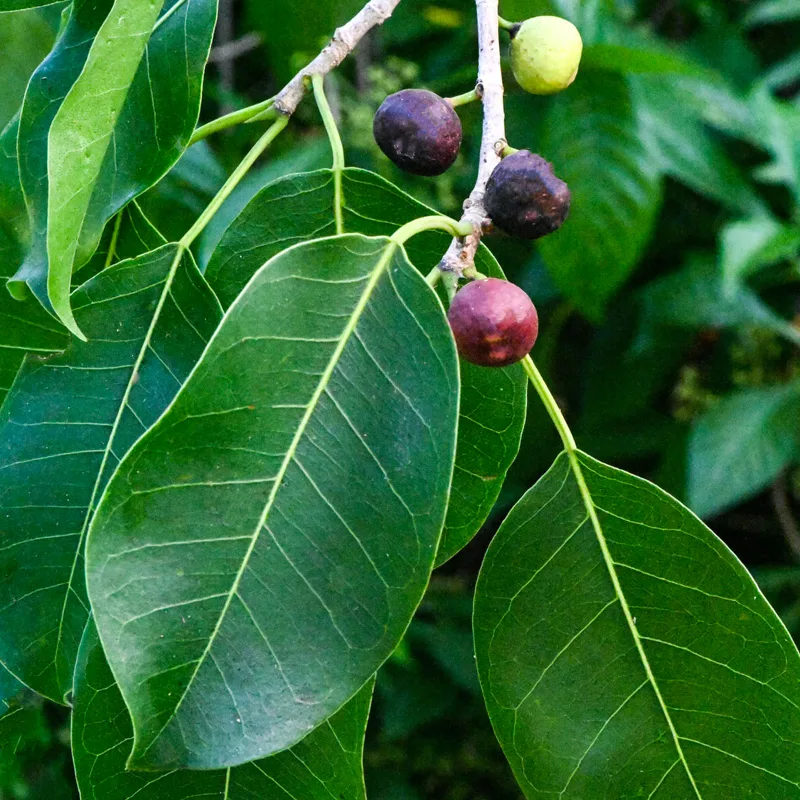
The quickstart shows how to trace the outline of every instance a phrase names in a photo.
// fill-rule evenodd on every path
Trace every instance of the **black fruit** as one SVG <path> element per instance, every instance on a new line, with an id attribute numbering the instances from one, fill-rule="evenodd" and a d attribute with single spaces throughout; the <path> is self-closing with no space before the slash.
<path id="1" fill-rule="evenodd" d="M 518 362 L 530 352 L 538 336 L 538 317 L 535 307 L 527 294 L 517 286 L 504 280 L 490 278 L 472 281 L 457 292 L 448 312 L 448 318 L 459 352 L 463 358 L 472 363 L 489 367 L 501 367 Z"/>
<path id="2" fill-rule="evenodd" d="M 404 171 L 417 175 L 434 176 L 442 174 L 455 162 L 462 140 L 462 129 L 460 119 L 451 105 L 441 97 L 427 90 L 407 89 L 388 96 L 375 114 L 373 125 L 374 138 L 385 155 Z"/>
<path id="3" fill-rule="evenodd" d="M 555 176 L 551 164 L 538 155 L 526 150 L 519 150 L 503 159 L 492 173 L 487 183 L 484 201 L 487 212 L 496 227 L 512 235 L 527 239 L 537 239 L 555 231 L 563 224 L 569 212 L 571 195 L 567 184 Z"/>

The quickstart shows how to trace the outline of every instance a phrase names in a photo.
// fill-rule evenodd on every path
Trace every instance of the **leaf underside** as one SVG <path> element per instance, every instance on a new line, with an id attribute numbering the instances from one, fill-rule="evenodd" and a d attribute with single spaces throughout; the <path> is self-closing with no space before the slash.
<path id="1" fill-rule="evenodd" d="M 90 622 L 81 644 L 77 664 L 71 737 L 76 776 L 83 800 L 192 800 L 200 797 L 221 800 L 329 800 L 333 798 L 365 800 L 362 762 L 364 735 L 370 708 L 374 681 L 370 681 L 344 708 L 293 748 L 275 756 L 231 769 L 189 772 L 180 770 L 164 773 L 126 771 L 125 764 L 133 739 L 133 729 L 121 694 L 115 683 L 101 646 L 94 624 Z"/>
<path id="2" fill-rule="evenodd" d="M 655 800 L 736 800 L 759 797 L 781 800 L 800 798 L 800 657 L 787 632 L 738 560 L 691 512 L 654 485 L 578 453 L 577 458 L 591 499 L 587 506 L 565 453 L 511 512 L 490 547 L 476 590 L 474 623 L 477 659 L 484 695 L 497 734 L 527 798 L 651 798 Z M 590 504 L 597 516 L 599 533 L 587 512 Z"/>
<path id="3" fill-rule="evenodd" d="M 62 310 L 68 302 L 69 275 L 88 261 L 98 246 L 105 224 L 133 198 L 158 181 L 180 157 L 197 123 L 203 74 L 216 19 L 217 0 L 167 0 L 150 37 L 139 31 L 147 40 L 134 75 L 107 68 L 108 58 L 103 55 L 105 48 L 113 48 L 115 65 L 121 63 L 119 49 L 124 41 L 130 67 L 134 66 L 137 36 L 120 39 L 97 34 L 105 22 L 117 29 L 115 13 L 132 19 L 119 2 L 114 10 L 110 0 L 76 0 L 67 24 L 54 49 L 31 78 L 23 106 L 18 147 L 21 157 L 21 177 L 34 230 L 30 249 L 10 288 L 20 296 L 26 284 L 46 307 L 53 309 L 48 296 L 48 266 L 52 281 L 59 280 L 58 297 Z M 158 4 L 132 4 L 140 18 Z M 98 117 L 98 97 L 110 103 Z M 71 193 L 76 185 L 82 190 L 73 201 Z M 91 142 L 88 152 L 82 143 Z"/>
<path id="4" fill-rule="evenodd" d="M 119 466 L 97 511 L 87 543 L 87 576 L 92 607 L 108 659 L 132 716 L 135 734 L 133 766 L 211 768 L 240 764 L 290 747 L 336 711 L 364 685 L 398 644 L 427 586 L 443 523 L 453 465 L 459 377 L 454 346 L 440 303 L 406 258 L 388 239 L 349 235 L 293 246 L 263 266 L 234 304 L 175 402 Z"/>

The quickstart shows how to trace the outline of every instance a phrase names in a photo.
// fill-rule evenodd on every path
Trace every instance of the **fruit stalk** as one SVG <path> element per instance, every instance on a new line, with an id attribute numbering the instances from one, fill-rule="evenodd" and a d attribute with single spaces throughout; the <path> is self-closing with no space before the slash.
<path id="1" fill-rule="evenodd" d="M 479 53 L 477 91 L 483 102 L 483 122 L 478 176 L 469 197 L 464 201 L 464 210 L 461 220 L 472 225 L 473 233 L 463 239 L 454 239 L 440 263 L 440 269 L 461 275 L 463 270 L 472 266 L 487 217 L 484 201 L 485 187 L 494 169 L 500 161 L 500 153 L 505 146 L 505 123 L 499 28 L 498 0 L 476 0 Z"/>

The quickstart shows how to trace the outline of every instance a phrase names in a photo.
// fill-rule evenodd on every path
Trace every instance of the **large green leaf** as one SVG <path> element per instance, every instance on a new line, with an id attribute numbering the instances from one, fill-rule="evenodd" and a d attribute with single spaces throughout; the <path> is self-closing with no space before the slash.
<path id="1" fill-rule="evenodd" d="M 288 748 L 340 708 L 372 675 L 397 646 L 427 586 L 444 520 L 453 466 L 459 390 L 456 351 L 440 302 L 393 241 L 350 234 L 293 246 L 264 265 L 230 309 L 189 380 L 164 415 L 119 466 L 98 509 L 87 542 L 87 580 L 93 612 L 110 663 L 132 716 L 135 736 L 131 765 L 209 768 L 234 765 Z"/>
<path id="2" fill-rule="evenodd" d="M 132 726 L 124 702 L 104 655 L 94 624 L 90 622 L 82 642 L 77 663 L 71 738 L 76 776 L 83 800 L 195 800 L 200 797 L 221 800 L 311 800 L 365 800 L 362 760 L 365 728 L 369 714 L 374 681 L 370 681 L 342 710 L 289 751 L 239 767 L 211 772 L 207 771 L 158 773 L 125 771 L 125 764 L 133 738 Z"/>
<path id="3" fill-rule="evenodd" d="M 72 272 L 80 236 L 88 211 L 94 189 L 107 154 L 111 156 L 115 175 L 120 158 L 125 161 L 125 153 L 117 152 L 116 136 L 119 118 L 132 82 L 138 70 L 153 29 L 165 0 L 153 0 L 143 3 L 138 0 L 115 0 L 113 7 L 98 30 L 81 73 L 65 97 L 52 122 L 48 137 L 48 181 L 49 185 L 47 246 L 48 258 L 48 297 L 55 313 L 73 333 L 80 333 L 73 316 L 69 297 Z"/>
<path id="4" fill-rule="evenodd" d="M 118 461 L 171 400 L 222 317 L 218 303 L 189 256 L 176 261 L 177 245 L 166 245 L 153 252 L 106 269 L 72 293 L 78 321 L 92 338 L 87 344 L 74 339 L 64 353 L 47 358 L 29 355 L 0 412 L 0 495 L 2 499 L 0 562 L 0 659 L 31 688 L 58 702 L 71 690 L 75 656 L 88 613 L 83 577 L 82 542 L 102 490 Z"/>
<path id="5" fill-rule="evenodd" d="M 547 267 L 560 289 L 586 314 L 595 318 L 602 313 L 605 303 L 635 267 L 649 238 L 660 200 L 659 168 L 643 144 L 628 85 L 622 77 L 600 72 L 587 75 L 554 100 L 547 115 L 540 153 L 549 161 L 553 162 L 556 174 L 569 184 L 572 194 L 570 216 L 560 230 L 540 241 L 539 246 Z"/>
<path id="6" fill-rule="evenodd" d="M 787 465 L 800 459 L 800 384 L 746 389 L 730 395 L 719 402 L 696 423 L 689 439 L 688 458 L 688 502 L 699 516 L 711 516 L 759 492 L 769 485 Z"/>
<path id="7" fill-rule="evenodd" d="M 436 564 L 441 564 L 465 546 L 484 523 L 499 494 L 507 472 L 517 454 L 525 417 L 527 380 L 518 367 L 490 370 L 461 361 L 461 411 L 452 497 Z M 260 191 L 226 230 L 208 265 L 205 275 L 225 306 L 230 305 L 256 270 L 266 261 L 288 245 L 334 232 L 333 203 L 333 179 L 330 169 L 315 172 L 289 176 L 271 183 Z M 343 174 L 344 230 L 370 235 L 391 235 L 399 226 L 432 211 L 376 174 L 348 167 Z M 406 245 L 410 259 L 424 274 L 434 267 L 449 243 L 446 234 L 433 231 L 415 237 Z M 476 258 L 478 270 L 502 278 L 502 271 L 488 250 L 481 246 Z"/>
<path id="8" fill-rule="evenodd" d="M 490 547 L 476 587 L 474 626 L 479 673 L 492 722 L 526 797 L 575 799 L 738 800 L 757 797 L 784 800 L 800 797 L 800 657 L 787 632 L 739 561 L 691 512 L 651 483 L 576 453 L 574 471 L 565 453 L 511 512 Z"/>
<path id="9" fill-rule="evenodd" d="M 800 345 L 800 332 L 790 323 L 782 318 L 755 293 L 742 284 L 724 287 L 719 268 L 714 259 L 701 254 L 691 255 L 682 269 L 662 277 L 646 286 L 641 297 L 643 311 L 642 330 L 642 343 L 653 336 L 665 335 L 664 328 L 675 327 L 695 328 L 700 327 L 735 328 L 741 326 L 755 326 L 772 330 L 794 344 Z"/>
<path id="10" fill-rule="evenodd" d="M 753 214 L 764 211 L 764 203 L 728 157 L 721 145 L 715 141 L 693 108 L 682 103 L 682 93 L 680 87 L 660 78 L 639 78 L 631 82 L 634 94 L 642 138 L 651 157 L 662 171 L 698 192 L 713 199 L 738 212 Z"/>
<path id="11" fill-rule="evenodd" d="M 105 223 L 132 198 L 159 180 L 180 157 L 194 129 L 199 111 L 203 72 L 216 19 L 216 0 L 167 0 L 157 24 L 150 24 L 161 4 L 118 0 L 111 9 L 108 2 L 77 1 L 69 22 L 52 53 L 37 70 L 28 89 L 23 109 L 19 145 L 22 161 L 22 180 L 34 225 L 34 240 L 30 253 L 14 281 L 25 281 L 44 304 L 54 308 L 65 322 L 69 322 L 69 287 L 72 270 L 85 263 L 96 249 Z"/>
<path id="12" fill-rule="evenodd" d="M 11 276 L 19 264 L 28 241 L 28 222 L 24 199 L 20 183 L 16 147 L 19 118 L 15 117 L 0 135 L 0 407 L 19 370 L 26 352 L 34 352 L 41 355 L 64 349 L 68 342 L 68 337 L 61 326 L 32 299 L 23 302 L 15 300 L 5 289 L 6 279 Z"/>

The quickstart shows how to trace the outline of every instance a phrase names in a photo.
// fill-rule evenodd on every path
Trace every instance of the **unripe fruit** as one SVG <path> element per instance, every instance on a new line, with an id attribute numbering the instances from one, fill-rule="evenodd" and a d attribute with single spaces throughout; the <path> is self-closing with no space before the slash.
<path id="1" fill-rule="evenodd" d="M 448 318 L 458 350 L 463 358 L 474 364 L 490 367 L 501 367 L 518 362 L 530 352 L 536 340 L 538 332 L 538 317 L 535 307 L 526 293 L 514 284 L 498 279 L 490 278 L 470 282 L 456 293 L 448 313 Z"/>
<path id="2" fill-rule="evenodd" d="M 385 155 L 404 171 L 417 175 L 434 176 L 442 174 L 453 164 L 458 154 L 462 139 L 462 128 L 460 120 L 454 109 L 446 100 L 427 90 L 407 89 L 388 96 L 377 111 L 373 123 L 374 138 Z"/>
<path id="3" fill-rule="evenodd" d="M 577 28 L 567 20 L 552 16 L 538 16 L 525 21 L 512 31 L 511 52 L 511 62 L 514 75 L 521 87 L 530 93 L 538 95 L 554 94 L 568 87 L 574 80 L 577 74 L 582 52 L 582 40 Z"/>
<path id="4" fill-rule="evenodd" d="M 487 183 L 484 199 L 485 208 L 495 226 L 512 235 L 527 239 L 537 239 L 558 229 L 564 222 L 569 212 L 571 196 L 567 184 L 554 175 L 551 164 L 538 155 L 526 150 L 519 150 L 503 159 L 492 173 Z"/>

